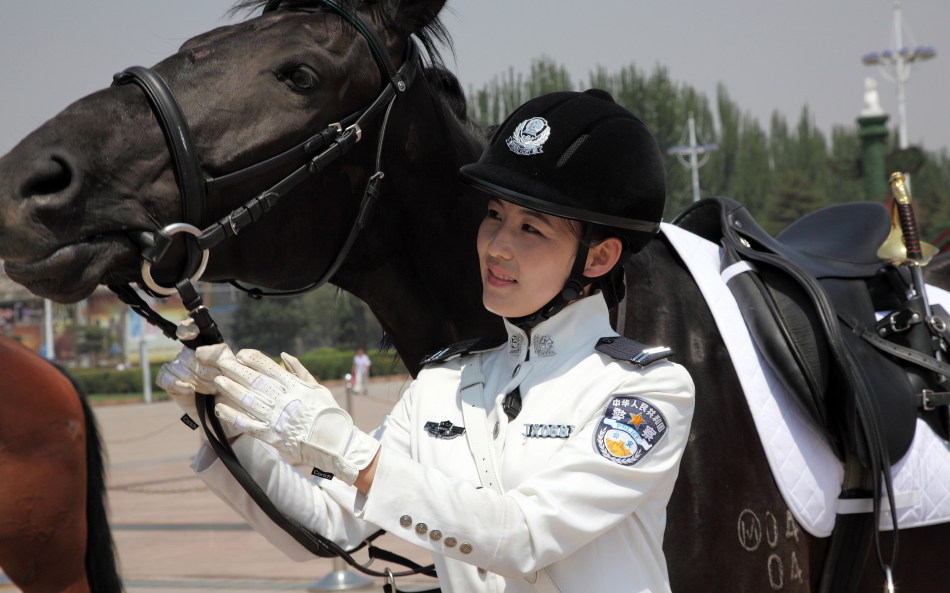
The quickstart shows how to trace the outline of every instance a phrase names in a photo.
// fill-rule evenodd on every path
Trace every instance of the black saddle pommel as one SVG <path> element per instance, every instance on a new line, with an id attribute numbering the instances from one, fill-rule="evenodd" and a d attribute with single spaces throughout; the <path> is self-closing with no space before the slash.
<path id="1" fill-rule="evenodd" d="M 443 362 L 456 357 L 478 352 L 490 350 L 499 346 L 507 341 L 507 337 L 497 337 L 477 338 L 458 342 L 441 349 L 425 357 L 421 362 L 421 366 L 436 362 Z"/>
<path id="2" fill-rule="evenodd" d="M 672 348 L 664 347 L 650 347 L 631 339 L 621 336 L 610 336 L 599 339 L 595 347 L 597 351 L 619 360 L 625 360 L 641 367 L 645 367 L 655 362 L 666 359 L 673 354 Z"/>

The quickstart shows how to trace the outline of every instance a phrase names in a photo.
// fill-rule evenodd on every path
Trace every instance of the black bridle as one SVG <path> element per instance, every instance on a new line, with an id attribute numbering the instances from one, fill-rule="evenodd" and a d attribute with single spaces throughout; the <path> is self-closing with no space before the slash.
<path id="1" fill-rule="evenodd" d="M 321 0 L 324 6 L 309 11 L 334 12 L 355 28 L 369 45 L 383 78 L 381 91 L 368 106 L 325 128 L 288 150 L 242 169 L 217 177 L 204 177 L 191 132 L 179 103 L 165 81 L 152 69 L 135 66 L 115 75 L 113 85 L 135 84 L 143 91 L 160 126 L 171 157 L 172 167 L 181 198 L 183 220 L 154 231 L 139 231 L 131 235 L 142 251 L 141 275 L 146 291 L 158 296 L 170 296 L 178 293 L 195 323 L 187 331 L 167 320 L 151 309 L 130 285 L 109 284 L 121 300 L 172 339 L 177 339 L 189 347 L 221 342 L 220 333 L 193 285 L 204 273 L 211 249 L 226 239 L 237 236 L 244 228 L 263 217 L 284 195 L 346 153 L 360 140 L 367 125 L 384 114 L 378 141 L 375 172 L 370 175 L 358 213 L 341 248 L 332 262 L 318 279 L 301 288 L 280 292 L 266 292 L 233 284 L 253 297 L 295 295 L 322 286 L 333 276 L 347 256 L 360 230 L 365 226 L 379 193 L 379 184 L 384 175 L 381 169 L 381 154 L 389 113 L 395 100 L 409 89 L 419 72 L 421 60 L 417 44 L 409 38 L 402 67 L 395 67 L 377 33 L 357 14 L 349 12 L 332 0 Z M 277 169 L 297 165 L 296 169 L 284 178 L 201 231 L 207 196 L 220 189 L 240 184 Z M 152 278 L 151 269 L 164 258 L 176 234 L 184 234 L 187 252 L 181 279 L 172 286 L 162 286 Z M 275 10 L 281 2 L 272 0 L 264 8 L 265 13 Z"/>
<path id="2" fill-rule="evenodd" d="M 148 291 L 161 296 L 179 294 L 194 323 L 177 325 L 158 315 L 129 284 L 108 285 L 121 300 L 168 336 L 192 348 L 224 341 L 193 283 L 201 277 L 208 262 L 210 250 L 224 240 L 238 235 L 240 231 L 266 214 L 282 196 L 345 154 L 361 139 L 363 129 L 384 113 L 377 147 L 375 172 L 370 175 L 358 213 L 343 245 L 331 264 L 317 280 L 302 288 L 280 293 L 266 293 L 237 286 L 257 296 L 298 294 L 324 284 L 332 277 L 348 254 L 359 232 L 365 225 L 379 192 L 382 147 L 390 111 L 396 99 L 407 91 L 419 73 L 421 58 L 417 44 L 409 38 L 403 64 L 399 69 L 395 67 L 378 35 L 358 14 L 349 12 L 332 0 L 321 0 L 323 6 L 307 12 L 325 11 L 337 14 L 354 27 L 367 42 L 383 77 L 382 88 L 370 105 L 325 128 L 289 150 L 237 171 L 215 178 L 204 178 L 189 127 L 177 100 L 162 77 L 151 69 L 135 66 L 115 75 L 114 85 L 134 84 L 143 91 L 159 124 L 172 159 L 172 168 L 181 197 L 183 221 L 170 224 L 159 230 L 138 232 L 133 238 L 142 249 L 142 279 Z M 267 515 L 313 554 L 325 557 L 339 556 L 361 573 L 394 581 L 394 577 L 421 573 L 436 576 L 433 565 L 423 566 L 374 546 L 370 542 L 383 532 L 379 531 L 354 550 L 347 551 L 328 539 L 311 531 L 278 509 L 243 467 L 231 448 L 214 411 L 214 397 L 203 394 L 197 394 L 199 419 L 211 446 L 236 479 Z M 203 221 L 207 195 L 222 188 L 237 185 L 278 168 L 297 165 L 295 170 L 278 182 L 203 230 L 197 228 Z M 175 234 L 186 234 L 186 261 L 182 278 L 172 288 L 160 285 L 151 277 L 151 267 L 164 259 Z M 350 554 L 367 545 L 371 558 L 403 564 L 410 570 L 399 572 L 374 570 L 357 562 Z M 278 9 L 281 0 L 268 0 L 263 13 Z M 186 415 L 181 419 L 194 428 L 198 426 Z"/>

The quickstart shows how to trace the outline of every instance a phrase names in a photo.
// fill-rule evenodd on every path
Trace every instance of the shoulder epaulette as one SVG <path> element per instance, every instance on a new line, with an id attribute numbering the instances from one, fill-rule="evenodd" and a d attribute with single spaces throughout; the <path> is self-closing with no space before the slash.
<path id="1" fill-rule="evenodd" d="M 497 337 L 477 338 L 455 343 L 439 350 L 432 354 L 425 357 L 421 362 L 422 366 L 435 362 L 443 362 L 452 358 L 478 352 L 490 350 L 499 346 L 507 341 L 507 337 Z"/>
<path id="2" fill-rule="evenodd" d="M 634 340 L 621 336 L 601 337 L 595 346 L 596 350 L 613 358 L 630 362 L 644 368 L 653 363 L 670 357 L 673 353 L 672 349 L 665 347 L 649 347 Z"/>

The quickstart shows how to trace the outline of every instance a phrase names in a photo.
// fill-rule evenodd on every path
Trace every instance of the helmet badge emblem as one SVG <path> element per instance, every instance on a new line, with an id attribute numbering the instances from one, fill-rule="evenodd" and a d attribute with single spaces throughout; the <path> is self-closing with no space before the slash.
<path id="1" fill-rule="evenodd" d="M 507 139 L 506 143 L 510 150 L 515 153 L 521 155 L 533 155 L 543 153 L 542 147 L 550 135 L 551 131 L 547 121 L 541 117 L 533 117 L 519 123 L 512 135 Z"/>

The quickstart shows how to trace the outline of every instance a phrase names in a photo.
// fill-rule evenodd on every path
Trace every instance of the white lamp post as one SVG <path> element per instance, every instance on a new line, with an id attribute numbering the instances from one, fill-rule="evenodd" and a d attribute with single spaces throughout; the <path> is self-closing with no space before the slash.
<path id="1" fill-rule="evenodd" d="M 666 153 L 677 156 L 681 163 L 685 166 L 691 169 L 693 202 L 700 200 L 700 192 L 698 170 L 708 160 L 710 152 L 718 148 L 717 144 L 713 143 L 708 143 L 700 145 L 697 142 L 693 113 L 689 111 L 688 118 L 688 145 L 680 145 L 674 146 L 668 149 Z M 683 159 L 688 156 L 688 162 Z M 701 163 L 699 158 L 702 155 Z"/>
<path id="2" fill-rule="evenodd" d="M 934 47 L 920 46 L 912 48 L 904 46 L 903 35 L 903 26 L 901 14 L 901 5 L 899 1 L 894 2 L 894 38 L 896 49 L 869 53 L 862 57 L 863 64 L 879 66 L 885 79 L 895 83 L 897 88 L 899 137 L 899 148 L 903 149 L 908 147 L 908 142 L 905 85 L 911 74 L 912 66 L 915 62 L 922 61 L 935 57 L 936 53 Z"/>

